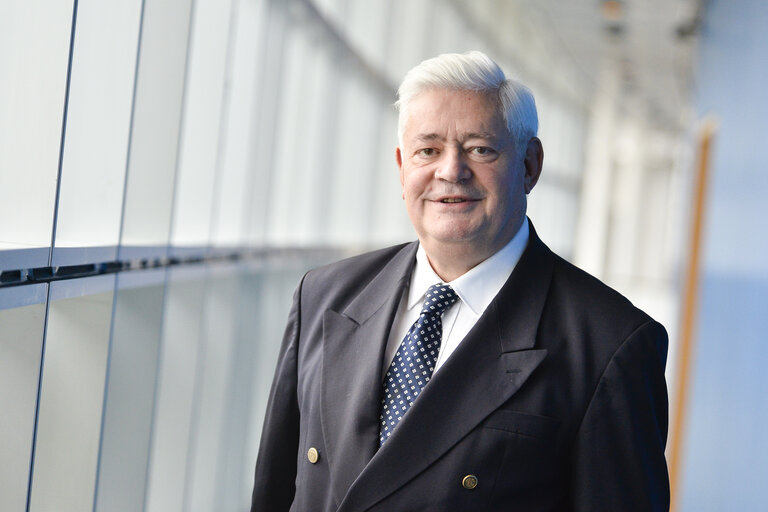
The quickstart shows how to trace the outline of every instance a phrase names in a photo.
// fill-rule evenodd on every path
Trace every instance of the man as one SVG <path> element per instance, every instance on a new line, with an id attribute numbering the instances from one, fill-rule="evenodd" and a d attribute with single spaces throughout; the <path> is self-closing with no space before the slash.
<path id="1" fill-rule="evenodd" d="M 256 469 L 253 511 L 622 511 L 668 510 L 669 492 L 664 452 L 667 424 L 667 401 L 664 374 L 667 341 L 665 329 L 613 290 L 553 254 L 541 241 L 526 217 L 526 196 L 537 182 L 544 161 L 533 97 L 525 87 L 505 78 L 500 68 L 481 52 L 442 55 L 422 63 L 407 74 L 399 90 L 400 140 L 396 153 L 405 204 L 419 241 L 359 256 L 308 272 L 296 292 L 270 397 Z"/>

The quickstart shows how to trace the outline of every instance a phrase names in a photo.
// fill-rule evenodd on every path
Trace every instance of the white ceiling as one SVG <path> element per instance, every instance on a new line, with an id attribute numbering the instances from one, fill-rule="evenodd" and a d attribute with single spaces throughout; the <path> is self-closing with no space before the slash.
<path id="1" fill-rule="evenodd" d="M 612 20 L 605 15 L 604 0 L 517 0 L 521 7 L 538 20 L 537 25 L 551 32 L 551 36 L 592 84 L 594 92 L 599 94 L 601 75 L 607 68 L 618 76 L 622 100 L 631 108 L 640 109 L 650 124 L 675 130 L 685 126 L 690 110 L 689 103 L 692 90 L 692 75 L 698 26 L 705 0 L 624 0 L 617 3 L 619 16 Z"/>

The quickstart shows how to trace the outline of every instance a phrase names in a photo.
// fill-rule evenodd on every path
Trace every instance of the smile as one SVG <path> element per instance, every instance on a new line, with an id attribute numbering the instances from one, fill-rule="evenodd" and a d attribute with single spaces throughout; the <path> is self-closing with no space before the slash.
<path id="1" fill-rule="evenodd" d="M 443 199 L 439 202 L 446 203 L 456 203 L 465 202 L 465 200 L 460 198 L 447 198 Z"/>

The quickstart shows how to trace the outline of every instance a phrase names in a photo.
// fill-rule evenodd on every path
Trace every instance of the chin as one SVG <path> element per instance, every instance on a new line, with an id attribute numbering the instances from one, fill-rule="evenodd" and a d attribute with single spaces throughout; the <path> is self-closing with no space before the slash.
<path id="1" fill-rule="evenodd" d="M 430 238 L 441 244 L 450 245 L 467 245 L 469 244 L 478 246 L 482 244 L 477 241 L 477 233 L 458 230 L 447 230 L 449 231 L 436 232 L 430 233 Z"/>

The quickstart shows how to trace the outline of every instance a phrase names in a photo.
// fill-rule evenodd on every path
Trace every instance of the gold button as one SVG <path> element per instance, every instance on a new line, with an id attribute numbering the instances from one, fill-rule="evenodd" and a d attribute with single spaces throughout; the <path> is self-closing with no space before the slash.
<path id="1" fill-rule="evenodd" d="M 307 457 L 310 463 L 314 464 L 318 462 L 319 457 L 319 453 L 317 449 L 313 447 L 312 447 L 308 450 L 307 455 Z"/>
<path id="2" fill-rule="evenodd" d="M 465 476 L 462 481 L 462 486 L 466 489 L 472 490 L 473 489 L 478 485 L 478 478 L 474 475 L 469 475 Z"/>

